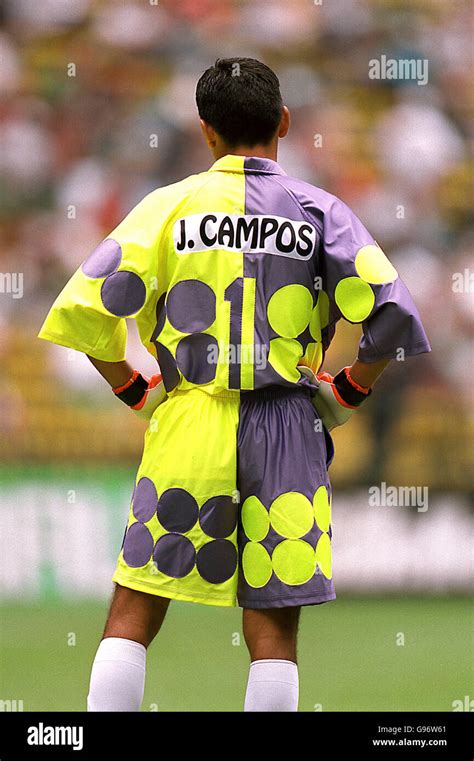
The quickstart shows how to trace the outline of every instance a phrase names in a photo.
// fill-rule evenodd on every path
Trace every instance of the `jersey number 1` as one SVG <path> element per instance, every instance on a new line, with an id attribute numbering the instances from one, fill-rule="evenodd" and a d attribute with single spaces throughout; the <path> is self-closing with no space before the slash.
<path id="1" fill-rule="evenodd" d="M 249 277 L 238 277 L 227 287 L 224 293 L 224 299 L 230 303 L 230 322 L 228 358 L 229 366 L 229 388 L 236 389 L 250 390 L 254 388 L 253 372 L 254 368 L 254 335 L 255 313 L 256 279 Z"/>

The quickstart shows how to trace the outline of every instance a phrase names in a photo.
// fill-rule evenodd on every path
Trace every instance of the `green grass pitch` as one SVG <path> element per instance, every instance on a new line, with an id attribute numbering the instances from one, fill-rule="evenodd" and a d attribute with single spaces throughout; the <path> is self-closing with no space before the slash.
<path id="1" fill-rule="evenodd" d="M 300 711 L 346 711 L 452 711 L 454 702 L 472 694 L 472 607 L 468 598 L 389 598 L 345 597 L 341 594 L 337 601 L 304 609 L 301 622 L 299 656 L 301 693 Z M 51 602 L 33 605 L 3 605 L 0 609 L 0 700 L 23 700 L 24 711 L 84 711 L 91 665 L 105 619 L 107 604 Z M 172 603 L 162 631 L 149 651 L 146 689 L 142 711 L 241 711 L 247 676 L 248 657 L 241 630 L 240 609 L 221 609 L 185 603 Z"/>

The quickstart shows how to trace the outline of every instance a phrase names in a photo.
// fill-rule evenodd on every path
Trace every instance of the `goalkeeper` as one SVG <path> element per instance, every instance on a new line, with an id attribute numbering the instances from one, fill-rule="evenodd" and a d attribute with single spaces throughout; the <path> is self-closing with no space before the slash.
<path id="1" fill-rule="evenodd" d="M 291 118 L 281 99 L 278 78 L 266 65 L 248 57 L 219 60 L 198 79 L 196 98 L 203 135 L 216 161 L 210 169 L 148 194 L 88 257 L 55 301 L 39 334 L 42 338 L 86 353 L 120 400 L 148 421 L 143 455 L 136 477 L 125 534 L 114 576 L 115 588 L 103 636 L 93 664 L 88 699 L 88 711 L 139 711 L 144 691 L 146 651 L 164 620 L 170 599 L 243 608 L 243 631 L 251 659 L 245 706 L 246 711 L 296 711 L 298 702 L 297 627 L 301 607 L 335 599 L 331 558 L 331 488 L 327 471 L 334 452 L 329 430 L 345 422 L 371 394 L 374 383 L 391 358 L 431 351 L 413 300 L 391 263 L 365 227 L 341 200 L 318 188 L 287 175 L 277 162 L 278 140 L 287 134 Z M 320 369 L 340 318 L 363 326 L 357 359 L 333 378 Z M 143 344 L 156 359 L 160 371 L 150 380 L 126 362 L 126 320 L 135 317 Z"/>

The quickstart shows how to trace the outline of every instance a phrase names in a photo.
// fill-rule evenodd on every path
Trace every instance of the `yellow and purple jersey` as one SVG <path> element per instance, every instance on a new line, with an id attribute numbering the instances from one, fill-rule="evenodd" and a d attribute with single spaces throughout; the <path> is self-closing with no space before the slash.
<path id="1" fill-rule="evenodd" d="M 231 390 L 247 391 L 271 385 L 309 385 L 308 376 L 298 368 L 304 365 L 317 374 L 340 317 L 363 326 L 358 358 L 367 362 L 396 357 L 402 349 L 405 356 L 430 351 L 429 343 L 409 292 L 375 240 L 345 204 L 327 192 L 289 176 L 271 159 L 228 155 L 216 161 L 209 170 L 148 194 L 90 255 L 58 295 L 39 333 L 39 337 L 86 353 L 95 358 L 112 362 L 125 359 L 127 335 L 126 318 L 135 318 L 143 345 L 158 361 L 168 393 L 198 387 L 212 395 Z"/>

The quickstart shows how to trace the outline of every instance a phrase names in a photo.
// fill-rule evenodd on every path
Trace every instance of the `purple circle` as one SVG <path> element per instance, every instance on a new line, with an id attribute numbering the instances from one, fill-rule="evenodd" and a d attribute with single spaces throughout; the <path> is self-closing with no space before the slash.
<path id="1" fill-rule="evenodd" d="M 101 289 L 101 295 L 102 301 L 106 309 L 115 316 L 122 317 L 126 317 L 136 313 L 144 305 L 146 298 L 146 288 L 144 283 L 140 277 L 135 273 L 127 270 L 121 270 L 108 276 L 103 283 Z"/>
<path id="2" fill-rule="evenodd" d="M 153 538 L 147 527 L 143 524 L 139 522 L 133 524 L 128 528 L 123 547 L 123 556 L 124 560 L 128 566 L 136 568 L 146 565 L 150 559 L 153 548 Z"/>
<path id="3" fill-rule="evenodd" d="M 166 303 L 167 317 L 174 328 L 184 333 L 195 333 L 207 329 L 214 322 L 216 315 L 216 299 L 215 294 L 211 287 L 204 282 L 194 279 L 178 281 L 169 291 Z"/>
<path id="4" fill-rule="evenodd" d="M 204 384 L 213 380 L 216 374 L 218 350 L 218 341 L 212 336 L 201 333 L 195 333 L 180 340 L 176 348 L 176 359 L 178 367 L 181 372 L 188 381 L 195 384 Z"/>
<path id="5" fill-rule="evenodd" d="M 163 293 L 160 297 L 157 303 L 156 310 L 156 314 L 157 322 L 156 326 L 152 340 L 157 338 L 161 332 L 164 326 L 166 319 L 166 308 L 165 303 L 166 293 Z"/>
<path id="6" fill-rule="evenodd" d="M 237 524 L 238 510 L 238 506 L 229 495 L 219 495 L 211 498 L 205 502 L 200 511 L 199 516 L 199 520 L 201 528 L 207 535 L 217 539 L 228 537 L 235 529 Z"/>
<path id="7" fill-rule="evenodd" d="M 162 494 L 158 503 L 157 512 L 157 516 L 161 524 L 167 531 L 184 533 L 188 531 L 195 525 L 198 518 L 199 509 L 196 501 L 192 495 L 184 489 L 180 488 L 170 488 Z"/>
<path id="8" fill-rule="evenodd" d="M 161 371 L 165 388 L 168 393 L 179 383 L 180 376 L 175 359 L 167 347 L 159 342 L 155 341 L 155 345 L 158 363 Z"/>
<path id="9" fill-rule="evenodd" d="M 152 480 L 147 477 L 142 477 L 137 483 L 133 499 L 133 514 L 138 520 L 144 523 L 150 520 L 153 516 L 157 508 L 158 498 L 155 486 Z"/>
<path id="10" fill-rule="evenodd" d="M 194 567 L 196 554 L 195 549 L 191 541 L 182 535 L 173 533 L 168 533 L 159 538 L 155 545 L 153 556 L 157 569 L 163 573 L 174 578 L 181 578 L 189 574 Z"/>
<path id="11" fill-rule="evenodd" d="M 215 539 L 202 546 L 198 552 L 196 560 L 197 568 L 202 578 L 207 581 L 214 584 L 223 583 L 232 577 L 236 570 L 237 566 L 237 552 L 233 543 L 224 539 Z"/>
<path id="12" fill-rule="evenodd" d="M 120 264 L 122 257 L 122 252 L 120 243 L 110 238 L 101 242 L 92 252 L 87 258 L 82 265 L 82 270 L 85 275 L 92 278 L 98 278 L 107 276 L 115 272 Z"/>

